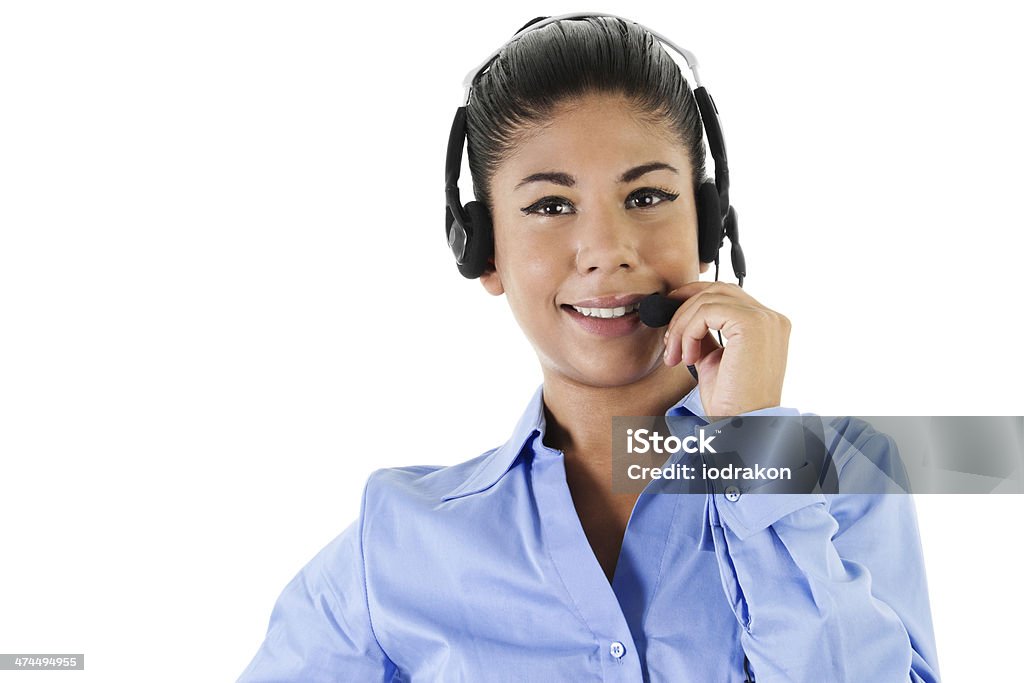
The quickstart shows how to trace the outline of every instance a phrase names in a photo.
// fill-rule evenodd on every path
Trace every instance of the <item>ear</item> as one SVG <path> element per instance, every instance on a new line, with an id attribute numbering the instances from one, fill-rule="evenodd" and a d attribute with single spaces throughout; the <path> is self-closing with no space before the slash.
<path id="1" fill-rule="evenodd" d="M 707 272 L 710 266 L 710 263 L 701 262 L 700 265 L 700 273 L 704 274 L 703 273 Z"/>
<path id="2" fill-rule="evenodd" d="M 488 258 L 488 268 L 480 275 L 479 279 L 486 291 L 495 296 L 499 296 L 505 292 L 499 275 L 495 267 L 493 256 Z"/>

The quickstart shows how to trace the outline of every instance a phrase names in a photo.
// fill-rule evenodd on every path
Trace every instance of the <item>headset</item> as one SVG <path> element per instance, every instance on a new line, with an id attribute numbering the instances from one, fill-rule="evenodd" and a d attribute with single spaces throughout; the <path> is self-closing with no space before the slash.
<path id="1" fill-rule="evenodd" d="M 468 106 L 476 79 L 509 44 L 529 32 L 559 21 L 592 17 L 612 17 L 635 24 L 682 56 L 693 75 L 696 88 L 692 90 L 714 163 L 714 181 L 703 181 L 697 193 L 699 261 L 715 264 L 715 281 L 718 280 L 720 250 L 726 237 L 730 239 L 732 268 L 741 288 L 746 274 L 745 259 L 739 241 L 736 211 L 729 202 L 729 174 L 726 150 L 717 108 L 710 94 L 701 83 L 697 69 L 698 63 L 694 54 L 647 27 L 614 14 L 596 13 L 572 13 L 550 17 L 537 17 L 518 30 L 511 39 L 468 73 L 463 82 L 465 93 L 462 104 L 456 111 L 449 138 L 445 167 L 446 238 L 460 272 L 466 278 L 475 279 L 484 273 L 493 254 L 493 228 L 491 216 L 485 205 L 475 200 L 462 205 L 458 185 L 467 132 L 466 119 Z"/>

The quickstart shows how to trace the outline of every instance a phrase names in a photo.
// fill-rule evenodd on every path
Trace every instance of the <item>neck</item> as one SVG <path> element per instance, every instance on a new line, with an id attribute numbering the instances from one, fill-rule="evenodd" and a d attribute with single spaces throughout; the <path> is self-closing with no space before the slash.
<path id="1" fill-rule="evenodd" d="M 560 375 L 544 371 L 543 401 L 547 428 L 544 443 L 550 447 L 562 450 L 566 458 L 567 467 L 581 467 L 589 470 L 609 472 L 611 464 L 611 425 L 613 416 L 660 416 L 692 390 L 697 384 L 683 363 L 671 367 L 663 365 L 640 381 L 621 386 L 595 386 L 579 383 Z"/>

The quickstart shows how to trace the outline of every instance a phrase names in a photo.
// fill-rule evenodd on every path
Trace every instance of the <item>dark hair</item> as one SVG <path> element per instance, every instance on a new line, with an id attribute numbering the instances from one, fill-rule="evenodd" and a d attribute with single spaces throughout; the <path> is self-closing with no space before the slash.
<path id="1" fill-rule="evenodd" d="M 588 17 L 558 21 L 528 32 L 504 47 L 475 81 L 467 107 L 467 148 L 475 198 L 493 211 L 490 183 L 497 169 L 518 142 L 524 125 L 540 125 L 550 120 L 558 104 L 594 92 L 623 94 L 643 120 L 653 123 L 668 123 L 688 152 L 695 192 L 706 176 L 703 137 L 700 116 L 690 87 L 679 67 L 657 39 L 640 25 L 614 17 Z"/>

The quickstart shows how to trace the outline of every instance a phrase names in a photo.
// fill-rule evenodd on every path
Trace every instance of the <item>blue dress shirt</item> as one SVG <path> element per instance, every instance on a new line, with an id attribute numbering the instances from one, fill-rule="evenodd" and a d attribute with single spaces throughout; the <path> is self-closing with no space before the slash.
<path id="1" fill-rule="evenodd" d="M 284 589 L 273 608 L 266 637 L 238 683 L 573 681 L 744 682 L 744 658 L 756 683 L 790 682 L 839 683 L 937 682 L 940 678 L 913 497 L 901 494 L 740 494 L 654 494 L 645 489 L 631 512 L 612 582 L 608 581 L 586 538 L 566 483 L 563 453 L 544 445 L 545 421 L 541 384 L 505 445 L 453 466 L 413 466 L 379 469 L 368 476 L 359 517 L 310 561 Z M 860 423 L 845 452 L 833 454 L 840 478 L 865 476 L 896 447 L 891 438 Z M 665 414 L 696 426 L 707 425 L 697 387 Z M 777 407 L 752 412 L 747 415 L 800 415 L 793 408 Z"/>

